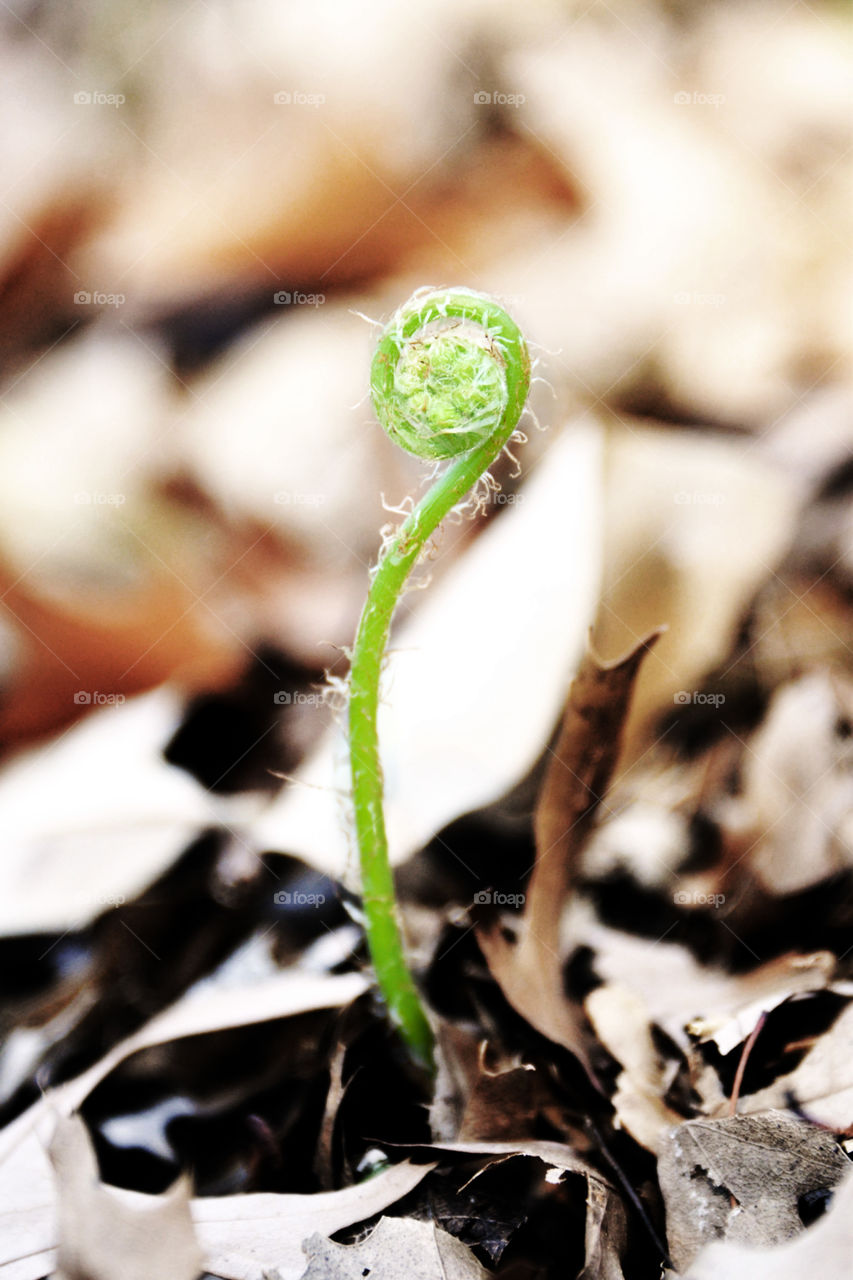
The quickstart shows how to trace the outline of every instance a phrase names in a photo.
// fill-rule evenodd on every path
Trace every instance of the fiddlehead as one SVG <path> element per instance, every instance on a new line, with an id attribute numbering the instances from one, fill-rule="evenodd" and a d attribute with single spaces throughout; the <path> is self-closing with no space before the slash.
<path id="1" fill-rule="evenodd" d="M 371 391 L 378 418 L 390 437 L 408 451 L 429 460 L 452 460 L 386 545 L 372 581 L 355 640 L 350 677 L 349 732 L 353 801 L 368 944 L 378 982 L 390 1013 L 414 1056 L 426 1067 L 432 1068 L 433 1036 L 404 956 L 396 910 L 383 810 L 383 792 L 377 729 L 380 672 L 393 612 L 407 578 L 437 525 L 465 496 L 498 457 L 514 431 L 524 407 L 530 380 L 530 361 L 524 338 L 506 312 L 487 296 L 458 289 L 417 292 L 394 316 L 380 337 L 372 364 Z"/>

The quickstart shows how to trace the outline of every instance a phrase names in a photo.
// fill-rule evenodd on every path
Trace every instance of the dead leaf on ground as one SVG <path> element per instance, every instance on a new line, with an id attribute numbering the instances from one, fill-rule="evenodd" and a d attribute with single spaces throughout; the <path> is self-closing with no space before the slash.
<path id="1" fill-rule="evenodd" d="M 183 1178 L 168 1192 L 160 1196 L 145 1196 L 126 1192 L 121 1196 L 100 1181 L 96 1157 L 86 1126 L 78 1115 L 59 1122 L 49 1150 L 57 1181 L 58 1219 L 58 1247 L 56 1280 L 114 1280 L 118 1272 L 124 1280 L 161 1280 L 165 1274 L 172 1280 L 196 1280 L 203 1261 L 190 1216 L 189 1180 Z"/>
<path id="2" fill-rule="evenodd" d="M 584 1041 L 582 1014 L 569 1003 L 564 988 L 560 934 L 564 910 L 576 870 L 576 862 L 616 763 L 620 735 L 639 665 L 661 632 L 654 632 L 616 663 L 602 664 L 589 650 L 571 687 L 561 727 L 538 802 L 534 820 L 536 862 L 531 875 L 517 943 L 507 942 L 496 919 L 477 929 L 478 941 L 494 977 L 512 1006 L 542 1034 L 572 1051 L 592 1074 Z"/>
<path id="3" fill-rule="evenodd" d="M 763 1251 L 728 1242 L 713 1244 L 702 1250 L 686 1274 L 684 1280 L 743 1280 L 801 1280 L 807 1276 L 817 1275 L 826 1280 L 846 1280 L 850 1273 L 850 1260 L 853 1253 L 853 1177 L 849 1174 L 836 1190 L 827 1214 L 789 1243 Z"/>
<path id="4" fill-rule="evenodd" d="M 779 1076 L 767 1087 L 741 1098 L 739 1105 L 740 1115 L 759 1114 L 773 1108 L 785 1108 L 794 1102 L 813 1120 L 839 1132 L 849 1128 L 853 1119 L 853 1004 L 849 1004 L 827 1031 L 818 1037 L 801 1062 L 793 1071 Z"/>
<path id="5" fill-rule="evenodd" d="M 571 918 L 572 936 L 577 945 L 587 945 L 595 952 L 594 971 L 607 983 L 619 984 L 642 996 L 650 1016 L 684 1051 L 690 1050 L 692 1034 L 701 1040 L 715 1039 L 722 1053 L 726 1053 L 747 1038 L 762 1012 L 769 1011 L 793 995 L 829 987 L 836 960 L 829 952 L 816 952 L 805 955 L 784 955 L 744 973 L 729 974 L 721 966 L 701 964 L 687 947 L 664 938 L 653 940 L 608 927 L 595 919 L 584 902 L 574 910 Z"/>
<path id="6" fill-rule="evenodd" d="M 673 1262 L 679 1271 L 689 1266 L 702 1246 L 723 1238 L 743 1244 L 768 1247 L 802 1231 L 797 1202 L 804 1194 L 837 1186 L 849 1168 L 849 1161 L 830 1134 L 779 1111 L 760 1117 L 735 1116 L 722 1119 L 689 1121 L 670 1132 L 659 1144 L 658 1174 L 666 1205 L 668 1245 Z"/>
<path id="7" fill-rule="evenodd" d="M 624 1069 L 617 1079 L 613 1103 L 618 1121 L 643 1146 L 652 1151 L 656 1150 L 659 1135 L 665 1130 L 680 1123 L 682 1118 L 663 1101 L 677 1064 L 673 1061 L 668 1065 L 655 1045 L 647 1009 L 642 999 L 628 988 L 615 985 L 606 985 L 595 989 L 585 1000 L 585 1009 L 598 1038 Z"/>
<path id="8" fill-rule="evenodd" d="M 485 1280 L 489 1274 L 466 1245 L 434 1224 L 411 1219 L 382 1217 L 366 1239 L 351 1245 L 340 1245 L 315 1234 L 305 1240 L 302 1246 L 309 1263 L 300 1280 L 359 1280 L 369 1274 L 388 1280 Z"/>
<path id="9" fill-rule="evenodd" d="M 9 1230 L 3 1248 L 0 1275 L 5 1280 L 39 1280 L 54 1263 L 53 1249 L 58 1247 L 59 1280 L 114 1280 L 117 1273 L 125 1280 L 196 1280 L 203 1256 L 206 1270 L 224 1280 L 264 1280 L 276 1269 L 281 1280 L 298 1280 L 306 1266 L 300 1244 L 310 1228 L 327 1235 L 371 1217 L 411 1192 L 435 1165 L 402 1162 L 361 1183 L 340 1190 L 310 1195 L 265 1193 L 189 1199 L 186 1183 L 177 1184 L 167 1196 L 152 1196 L 101 1184 L 89 1134 L 81 1118 L 59 1120 L 50 1149 L 57 1180 L 58 1228 L 54 1228 L 54 1206 L 50 1203 L 33 1207 L 23 1216 L 28 1230 L 25 1238 L 10 1213 Z"/>
<path id="10" fill-rule="evenodd" d="M 374 1216 L 412 1191 L 436 1165 L 401 1162 L 362 1182 L 341 1190 L 310 1195 L 258 1193 L 248 1195 L 198 1198 L 192 1202 L 192 1215 L 207 1259 L 206 1266 L 211 1273 L 226 1280 L 266 1280 L 270 1272 L 277 1272 L 281 1280 L 300 1280 L 306 1267 L 301 1242 L 312 1232 L 327 1236 Z"/>
<path id="11" fill-rule="evenodd" d="M 6 1267 L 18 1269 L 9 1272 L 9 1280 L 40 1280 L 45 1268 L 29 1266 L 22 1260 L 53 1246 L 50 1227 L 54 1211 L 54 1191 L 45 1145 L 55 1126 L 56 1115 L 67 1116 L 79 1108 L 95 1087 L 120 1063 L 137 1051 L 183 1037 L 293 1015 L 317 1008 L 334 1008 L 348 1003 L 366 990 L 367 978 L 355 973 L 327 977 L 287 971 L 260 984 L 217 992 L 200 985 L 116 1047 L 86 1072 L 53 1090 L 4 1128 L 0 1145 L 0 1202 L 5 1207 L 0 1217 L 0 1275 L 6 1280 Z M 20 1220 L 27 1222 L 27 1233 L 22 1240 Z M 239 1197 L 222 1198 L 233 1205 Z"/>
<path id="12" fill-rule="evenodd" d="M 585 1179 L 587 1188 L 585 1242 L 586 1256 L 585 1267 L 578 1280 L 622 1280 L 621 1261 L 624 1257 L 627 1228 L 625 1210 L 620 1196 L 604 1176 L 571 1146 L 544 1140 L 527 1140 L 518 1142 L 444 1142 L 432 1145 L 431 1150 L 465 1153 L 473 1155 L 493 1156 L 497 1162 L 520 1156 L 538 1159 L 549 1168 L 546 1181 L 561 1181 L 565 1174 L 577 1174 Z"/>

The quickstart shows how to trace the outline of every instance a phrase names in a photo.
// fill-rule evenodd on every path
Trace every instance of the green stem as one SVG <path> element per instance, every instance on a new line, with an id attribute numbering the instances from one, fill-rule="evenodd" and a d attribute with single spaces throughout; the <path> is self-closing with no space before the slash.
<path id="1" fill-rule="evenodd" d="M 438 479 L 402 525 L 384 553 L 372 581 L 355 640 L 350 677 L 349 732 L 353 800 L 367 938 L 376 977 L 391 1016 L 416 1060 L 429 1071 L 433 1069 L 433 1035 L 405 957 L 398 918 L 383 810 L 383 787 L 377 728 L 381 668 L 395 608 L 407 578 L 435 529 L 497 458 L 515 428 L 522 411 L 529 382 L 529 359 L 522 334 L 502 309 L 482 296 L 454 291 L 411 302 L 417 309 L 399 313 L 397 326 L 387 330 L 380 341 L 373 367 L 373 391 L 378 408 L 393 401 L 395 370 L 403 349 L 426 325 L 455 318 L 477 324 L 487 332 L 490 352 L 502 367 L 506 388 L 502 414 L 488 436 L 458 459 Z M 440 456 L 446 456 L 447 448 L 442 444 Z M 455 397 L 467 392 L 457 387 Z"/>

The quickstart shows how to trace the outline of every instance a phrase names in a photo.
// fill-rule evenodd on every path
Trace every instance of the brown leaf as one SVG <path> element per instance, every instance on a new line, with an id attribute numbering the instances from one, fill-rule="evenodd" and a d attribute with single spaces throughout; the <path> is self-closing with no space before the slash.
<path id="1" fill-rule="evenodd" d="M 570 1005 L 564 992 L 560 946 L 560 923 L 573 878 L 576 861 L 616 764 L 622 729 L 639 664 L 662 632 L 656 631 L 641 641 L 628 655 L 613 663 L 602 664 L 589 649 L 571 687 L 561 727 L 543 785 L 534 820 L 536 861 L 530 880 L 517 944 L 507 942 L 496 920 L 477 929 L 478 940 L 489 967 L 511 1005 L 543 1035 L 573 1051 L 592 1075 L 584 1045 L 582 1013 Z"/>
<path id="2" fill-rule="evenodd" d="M 624 1280 L 621 1259 L 625 1255 L 627 1228 L 622 1202 L 613 1192 L 600 1182 L 590 1179 L 587 1184 L 587 1195 L 585 1237 L 586 1262 L 578 1280 Z"/>
<path id="3" fill-rule="evenodd" d="M 673 1262 L 678 1270 L 688 1267 L 703 1246 L 722 1238 L 743 1244 L 769 1247 L 797 1234 L 803 1228 L 798 1213 L 798 1199 L 808 1192 L 833 1187 L 842 1179 L 850 1164 L 830 1134 L 781 1112 L 771 1112 L 764 1116 L 689 1121 L 671 1131 L 659 1146 L 658 1174 L 666 1205 L 668 1243 Z"/>

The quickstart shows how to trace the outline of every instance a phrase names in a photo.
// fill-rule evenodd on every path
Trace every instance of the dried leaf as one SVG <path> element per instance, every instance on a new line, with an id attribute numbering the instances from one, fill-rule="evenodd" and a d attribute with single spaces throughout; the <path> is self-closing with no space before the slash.
<path id="1" fill-rule="evenodd" d="M 699 1253 L 683 1280 L 717 1280 L 724 1276 L 726 1280 L 801 1280 L 807 1276 L 816 1275 L 829 1280 L 842 1280 L 850 1274 L 850 1259 L 853 1252 L 853 1177 L 848 1173 L 844 1181 L 836 1190 L 827 1214 L 788 1244 L 767 1250 L 758 1250 L 727 1242 L 710 1245 Z"/>
<path id="2" fill-rule="evenodd" d="M 192 1214 L 200 1240 L 205 1249 L 207 1270 L 225 1280 L 267 1280 L 270 1272 L 278 1274 L 280 1280 L 296 1280 L 303 1275 L 305 1264 L 302 1242 L 310 1231 L 327 1236 L 379 1213 L 414 1189 L 435 1165 L 402 1162 L 361 1183 L 336 1191 L 307 1195 L 259 1193 L 240 1196 L 206 1197 L 193 1200 Z"/>
<path id="3" fill-rule="evenodd" d="M 577 1280 L 624 1280 L 622 1261 L 626 1250 L 627 1224 L 621 1200 L 602 1183 L 589 1179 L 587 1185 L 585 1240 L 586 1262 Z"/>
<path id="4" fill-rule="evenodd" d="M 616 1091 L 612 1100 L 619 1123 L 647 1150 L 655 1151 L 660 1134 L 683 1119 L 664 1103 L 663 1098 L 670 1081 L 661 1055 L 654 1043 L 651 1022 L 644 1002 L 627 987 L 605 985 L 594 990 L 585 1000 L 585 1009 L 598 1038 L 624 1069 L 616 1081 Z"/>
<path id="5" fill-rule="evenodd" d="M 53 1246 L 53 1182 L 44 1146 L 54 1128 L 56 1115 L 69 1116 L 114 1067 L 139 1050 L 185 1036 L 296 1014 L 317 1008 L 333 1008 L 349 1002 L 366 990 L 367 979 L 357 973 L 325 977 L 298 972 L 283 972 L 276 978 L 244 988 L 234 987 L 221 992 L 200 986 L 118 1045 L 86 1072 L 54 1089 L 0 1132 L 0 1203 L 5 1209 L 0 1215 L 0 1277 L 7 1280 L 5 1266 L 18 1268 L 8 1276 L 21 1280 L 39 1280 L 47 1268 L 22 1258 Z M 27 1224 L 22 1241 L 21 1222 Z M 233 1206 L 237 1198 L 224 1198 Z"/>
<path id="6" fill-rule="evenodd" d="M 826 952 L 782 956 L 743 974 L 730 974 L 718 966 L 701 964 L 687 947 L 664 938 L 652 940 L 607 927 L 593 918 L 585 905 L 572 915 L 573 939 L 580 945 L 588 945 L 595 953 L 595 970 L 605 982 L 621 985 L 642 996 L 652 1021 L 661 1027 L 685 1052 L 692 1046 L 688 1029 L 702 1040 L 720 1037 L 719 1048 L 725 1054 L 748 1037 L 762 1011 L 769 1011 L 794 994 L 827 988 L 836 963 L 834 957 Z"/>
<path id="7" fill-rule="evenodd" d="M 841 672 L 816 671 L 782 686 L 774 696 L 762 726 L 745 745 L 743 807 L 759 835 L 748 858 L 766 891 L 776 894 L 796 893 L 853 864 L 853 738 L 835 728 L 853 719 L 853 683 Z"/>
<path id="8" fill-rule="evenodd" d="M 849 1127 L 853 1116 L 853 1002 L 846 1007 L 828 1030 L 819 1036 L 795 1070 L 778 1077 L 765 1088 L 740 1099 L 739 1113 L 743 1115 L 759 1114 L 769 1109 L 787 1107 L 793 1099 L 810 1118 L 836 1131 L 844 1131 Z"/>
<path id="9" fill-rule="evenodd" d="M 590 1070 L 583 1040 L 582 1015 L 567 1000 L 563 984 L 560 927 L 577 860 L 596 811 L 603 798 L 618 755 L 621 729 L 640 662 L 661 633 L 652 633 L 617 663 L 602 664 L 589 651 L 572 685 L 559 734 L 541 792 L 535 816 L 536 862 L 531 876 L 517 945 L 506 941 L 497 920 L 478 929 L 477 938 L 493 974 L 512 1006 L 542 1034 L 573 1051 Z"/>
<path id="10" fill-rule="evenodd" d="M 196 1280 L 203 1258 L 191 1221 L 188 1181 L 182 1180 L 162 1196 L 145 1196 L 130 1192 L 120 1193 L 100 1181 L 94 1150 L 86 1126 L 78 1116 L 59 1121 L 49 1150 L 57 1180 L 58 1218 L 58 1246 L 56 1280 L 113 1280 L 118 1273 L 125 1280 L 161 1280 L 165 1274 L 172 1280 Z"/>
<path id="11" fill-rule="evenodd" d="M 831 1135 L 779 1111 L 762 1116 L 689 1121 L 670 1132 L 659 1144 L 658 1174 L 666 1205 L 668 1244 L 673 1262 L 678 1270 L 688 1267 L 702 1246 L 720 1238 L 757 1246 L 770 1246 L 797 1234 L 803 1228 L 798 1213 L 798 1199 L 808 1192 L 830 1188 L 841 1182 L 850 1164 Z"/>
<path id="12" fill-rule="evenodd" d="M 491 1155 L 500 1161 L 518 1155 L 539 1159 L 557 1175 L 576 1174 L 585 1178 L 587 1185 L 587 1210 L 585 1236 L 586 1261 L 584 1270 L 577 1280 L 623 1280 L 620 1259 L 624 1254 L 627 1227 L 622 1201 L 609 1182 L 571 1147 L 558 1143 L 539 1140 L 527 1140 L 518 1142 L 442 1142 L 431 1149 L 482 1155 Z"/>
<path id="13" fill-rule="evenodd" d="M 0 820 L 6 833 L 4 858 L 0 867 L 0 934 L 64 931 L 83 927 L 113 904 L 132 898 L 150 884 L 205 827 L 237 818 L 240 803 L 209 794 L 186 772 L 165 763 L 160 753 L 180 720 L 180 700 L 165 688 L 97 710 L 48 747 L 35 747 L 0 770 Z M 120 840 L 121 856 L 115 854 Z"/>
<path id="14" fill-rule="evenodd" d="M 300 1280 L 358 1280 L 373 1273 L 384 1280 L 485 1280 L 490 1273 L 483 1268 L 467 1246 L 434 1224 L 411 1219 L 382 1217 L 368 1237 L 356 1244 L 347 1246 L 334 1243 L 316 1234 L 305 1240 L 303 1248 L 309 1264 Z"/>
<path id="15" fill-rule="evenodd" d="M 178 1280 L 185 1273 L 156 1251 L 137 1246 L 137 1231 L 144 1226 L 143 1244 L 151 1229 L 153 1215 L 176 1244 L 175 1259 L 192 1257 L 197 1265 L 200 1244 L 208 1271 L 227 1280 L 267 1280 L 269 1272 L 277 1269 L 281 1280 L 297 1280 L 306 1266 L 300 1244 L 310 1227 L 326 1235 L 373 1216 L 410 1192 L 435 1165 L 399 1163 L 362 1183 L 337 1191 L 310 1195 L 263 1193 L 187 1199 L 185 1187 L 160 1198 L 100 1184 L 89 1139 L 81 1120 L 60 1120 L 55 1156 L 60 1196 L 60 1255 L 67 1270 L 62 1280 L 115 1280 L 115 1264 L 110 1271 L 109 1260 L 120 1260 L 128 1280 L 159 1280 L 165 1275 Z M 54 1206 L 39 1191 L 39 1203 L 26 1211 L 0 1215 L 0 1275 L 5 1280 L 40 1280 L 51 1264 L 56 1239 Z M 137 1258 L 140 1268 L 152 1257 L 158 1264 L 153 1269 L 131 1270 Z M 198 1239 L 191 1256 L 186 1241 Z M 199 1264 L 186 1277 L 195 1280 Z M 118 1232 L 110 1246 L 110 1233 Z M 118 1253 L 118 1241 L 126 1254 Z"/>

